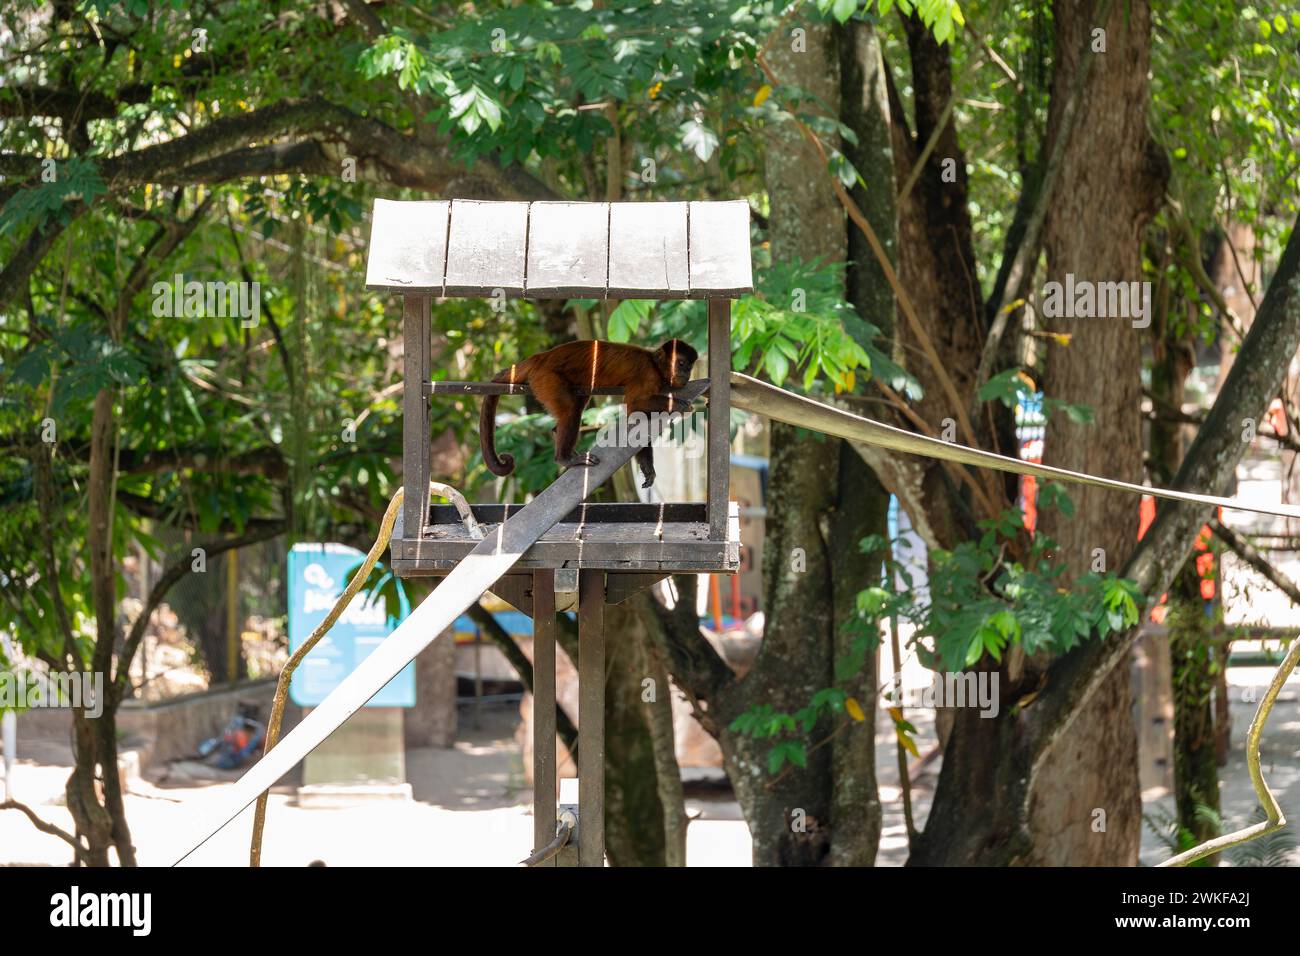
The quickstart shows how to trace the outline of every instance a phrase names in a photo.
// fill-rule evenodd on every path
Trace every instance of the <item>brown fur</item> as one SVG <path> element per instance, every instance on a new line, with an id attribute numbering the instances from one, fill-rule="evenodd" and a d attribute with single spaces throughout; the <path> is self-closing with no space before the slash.
<path id="1" fill-rule="evenodd" d="M 685 385 L 698 353 L 686 342 L 672 338 L 654 351 L 634 345 L 593 340 L 574 341 L 535 355 L 495 375 L 493 383 L 527 383 L 538 400 L 555 419 L 555 462 L 565 466 L 597 464 L 594 455 L 574 453 L 583 412 L 589 397 L 579 390 L 621 386 L 628 413 L 685 410 L 687 404 L 662 393 Z M 500 477 L 512 473 L 514 466 L 513 456 L 496 454 L 494 441 L 495 419 L 499 395 L 488 395 L 483 402 L 480 421 L 480 435 L 483 458 L 489 470 Z M 643 488 L 654 484 L 653 450 L 648 446 L 639 451 L 636 458 L 645 478 Z"/>

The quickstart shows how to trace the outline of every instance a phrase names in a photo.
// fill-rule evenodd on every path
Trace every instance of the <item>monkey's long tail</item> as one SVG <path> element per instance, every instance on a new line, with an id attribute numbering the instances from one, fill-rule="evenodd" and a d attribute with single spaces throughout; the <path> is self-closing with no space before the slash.
<path id="1" fill-rule="evenodd" d="M 505 477 L 513 472 L 515 463 L 513 456 L 506 454 L 498 456 L 495 447 L 495 420 L 499 399 L 498 395 L 491 394 L 484 396 L 480 417 L 480 440 L 482 455 L 485 464 L 489 471 L 498 476 Z M 517 366 L 495 376 L 492 381 L 498 383 L 510 383 L 519 384 L 527 379 L 520 375 L 521 367 Z"/>

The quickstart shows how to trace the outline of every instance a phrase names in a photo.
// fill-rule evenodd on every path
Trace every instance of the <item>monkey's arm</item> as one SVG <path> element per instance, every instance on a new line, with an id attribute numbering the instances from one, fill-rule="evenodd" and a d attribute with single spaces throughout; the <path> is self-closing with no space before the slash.
<path id="1" fill-rule="evenodd" d="M 693 406 L 693 402 L 670 394 L 654 394 L 646 396 L 627 396 L 626 401 L 629 412 L 688 412 Z"/>

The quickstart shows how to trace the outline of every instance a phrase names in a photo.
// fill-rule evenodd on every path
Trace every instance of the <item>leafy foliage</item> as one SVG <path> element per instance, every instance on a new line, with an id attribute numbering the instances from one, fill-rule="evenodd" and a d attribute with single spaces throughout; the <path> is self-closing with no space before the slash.
<path id="1" fill-rule="evenodd" d="M 1061 410 L 1073 424 L 1091 424 L 1093 420 L 1092 409 L 1087 405 L 1067 402 L 1051 397 L 1044 397 L 1037 391 L 1032 379 L 1020 367 L 1012 367 L 991 377 L 978 392 L 981 401 L 997 401 L 1014 410 L 1018 404 L 1024 404 L 1033 399 L 1041 399 L 1044 412 L 1049 414 Z"/>
<path id="2" fill-rule="evenodd" d="M 952 0 L 873 0 L 860 4 L 859 0 L 817 0 L 817 7 L 821 12 L 831 14 L 836 20 L 843 22 L 858 13 L 860 5 L 863 11 L 870 11 L 874 6 L 876 15 L 883 18 L 896 8 L 904 16 L 915 14 L 940 43 L 948 43 L 954 39 L 955 28 L 965 25 L 964 16 L 958 4 Z"/>
<path id="3" fill-rule="evenodd" d="M 1157 806 L 1150 811 L 1143 813 L 1143 821 L 1151 832 L 1169 851 L 1173 855 L 1186 851 L 1202 842 L 1190 828 L 1180 825 L 1176 815 L 1165 808 Z M 1221 834 L 1223 827 L 1221 817 L 1213 808 L 1199 803 L 1195 808 L 1195 815 L 1198 821 L 1205 823 L 1212 832 Z M 1191 867 L 1207 867 L 1211 865 L 1208 858 L 1192 862 Z"/>
<path id="4" fill-rule="evenodd" d="M 1001 664 L 1008 647 L 1019 644 L 1027 654 L 1066 652 L 1085 640 L 1098 639 L 1136 624 L 1144 598 L 1130 581 L 1111 574 L 1087 573 L 1067 582 L 1064 563 L 1053 560 L 1054 542 L 1041 532 L 1028 539 L 1021 512 L 1009 508 L 996 521 L 982 522 L 980 539 L 963 542 L 950 551 L 931 550 L 927 587 L 916 587 L 909 569 L 893 557 L 894 547 L 880 535 L 867 537 L 859 544 L 864 553 L 883 555 L 881 583 L 858 592 L 855 616 L 840 626 L 851 639 L 848 653 L 836 663 L 835 678 L 840 684 L 854 679 L 879 644 L 882 625 L 892 619 L 912 626 L 911 642 L 923 664 L 937 671 L 958 672 L 977 666 L 987 658 Z M 819 721 L 844 711 L 846 692 L 834 687 L 817 691 L 805 707 L 791 715 L 764 703 L 738 716 L 731 725 L 732 731 L 784 744 L 807 737 Z M 1040 499 L 1040 507 L 1072 507 L 1063 489 L 1049 483 Z M 899 739 L 913 750 L 915 729 L 898 711 L 891 713 Z M 789 757 L 785 750 L 773 750 L 771 760 L 779 766 Z"/>
<path id="5" fill-rule="evenodd" d="M 68 204 L 77 200 L 89 203 L 107 190 L 94 162 L 87 158 L 78 156 L 60 164 L 48 159 L 40 177 L 40 185 L 21 191 L 0 208 L 0 238 L 10 232 L 17 232 L 53 219 L 66 223 L 69 217 Z M 52 179 L 45 180 L 45 168 L 49 171 Z"/>
<path id="6" fill-rule="evenodd" d="M 1246 867 L 1282 867 L 1294 865 L 1294 856 L 1300 843 L 1292 826 L 1288 825 L 1270 832 L 1247 843 L 1231 848 L 1226 854 L 1233 866 Z M 1260 823 L 1268 819 L 1262 807 L 1256 807 L 1252 822 Z"/>
<path id="7" fill-rule="evenodd" d="M 1067 652 L 1090 637 L 1101 638 L 1136 624 L 1143 598 L 1131 582 L 1112 574 L 1085 573 L 1070 581 L 1064 580 L 1065 563 L 1054 559 L 1055 543 L 1044 533 L 1035 534 L 1026 547 L 1022 513 L 1011 508 L 996 521 L 983 522 L 980 540 L 962 542 L 950 551 L 932 550 L 928 587 L 923 593 L 912 587 L 909 571 L 892 560 L 886 562 L 886 582 L 897 579 L 906 586 L 898 591 L 886 585 L 865 589 L 858 597 L 859 614 L 874 626 L 892 616 L 915 627 L 913 639 L 923 662 L 937 670 L 956 671 L 977 665 L 986 655 L 999 663 L 1010 644 L 1021 644 L 1026 654 Z M 1068 500 L 1059 489 L 1047 495 L 1043 508 Z M 878 550 L 882 542 L 866 539 L 863 549 Z"/>

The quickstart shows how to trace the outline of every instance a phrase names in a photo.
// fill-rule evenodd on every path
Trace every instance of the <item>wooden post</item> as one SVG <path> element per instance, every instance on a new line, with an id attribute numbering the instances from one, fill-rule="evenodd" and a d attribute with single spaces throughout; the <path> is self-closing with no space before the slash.
<path id="1" fill-rule="evenodd" d="M 730 443 L 729 436 L 731 352 L 730 346 L 731 300 L 725 298 L 710 298 L 708 302 L 708 369 L 709 375 L 707 453 L 707 482 L 709 534 L 710 541 L 725 541 L 727 537 L 729 489 Z"/>
<path id="2" fill-rule="evenodd" d="M 578 747 L 579 799 L 579 866 L 604 866 L 605 653 L 603 617 L 605 573 L 599 570 L 581 570 L 579 586 L 579 741 Z"/>
<path id="3" fill-rule="evenodd" d="M 556 673 L 555 658 L 556 634 L 554 572 L 551 568 L 533 571 L 533 769 L 534 791 L 534 852 L 550 843 L 555 836 L 557 799 L 556 786 Z M 540 865 L 556 866 L 554 858 Z"/>
<path id="4" fill-rule="evenodd" d="M 403 505 L 402 539 L 418 542 L 427 519 L 429 454 L 429 402 L 424 392 L 425 384 L 430 379 L 430 320 L 431 296 L 423 294 L 406 294 L 404 298 L 404 362 L 403 441 L 404 500 Z M 404 557 L 416 557 L 418 544 L 402 546 L 401 552 Z"/>
<path id="5" fill-rule="evenodd" d="M 229 551 L 226 555 L 227 584 L 226 629 L 226 676 L 227 682 L 232 684 L 237 681 L 240 643 L 240 623 L 238 617 L 238 548 Z"/>

